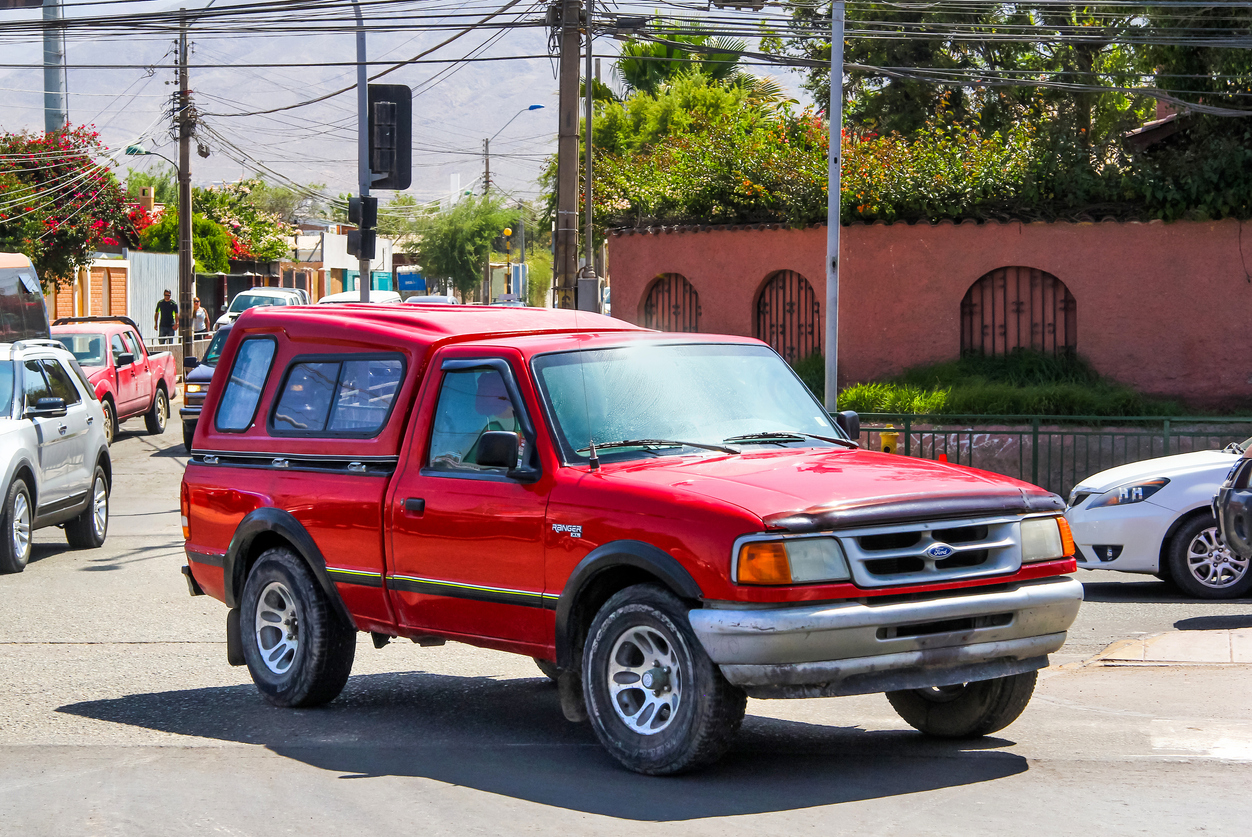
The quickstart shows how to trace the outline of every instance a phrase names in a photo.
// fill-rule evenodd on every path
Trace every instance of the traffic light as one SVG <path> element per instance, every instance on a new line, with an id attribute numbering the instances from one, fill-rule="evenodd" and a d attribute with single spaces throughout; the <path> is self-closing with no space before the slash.
<path id="1" fill-rule="evenodd" d="M 348 203 L 348 221 L 362 229 L 371 229 L 377 226 L 378 208 L 378 199 L 373 197 L 362 198 L 358 197 L 350 197 Z"/>
<path id="2" fill-rule="evenodd" d="M 372 230 L 362 230 L 360 231 L 348 231 L 347 236 L 347 249 L 350 254 L 360 259 L 374 260 L 376 249 L 376 232 Z"/>
<path id="3" fill-rule="evenodd" d="M 411 183 L 412 117 L 412 95 L 409 86 L 388 84 L 370 84 L 368 88 L 368 136 L 370 168 L 372 173 L 372 188 L 395 190 L 407 189 Z"/>

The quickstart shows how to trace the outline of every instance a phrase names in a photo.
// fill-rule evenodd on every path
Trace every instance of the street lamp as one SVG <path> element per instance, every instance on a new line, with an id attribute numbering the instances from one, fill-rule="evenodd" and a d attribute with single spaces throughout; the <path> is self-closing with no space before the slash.
<path id="1" fill-rule="evenodd" d="M 179 166 L 173 161 L 161 154 L 144 149 L 141 145 L 130 145 L 125 149 L 124 156 L 156 156 L 164 160 L 169 163 L 177 170 Z"/>
<path id="2" fill-rule="evenodd" d="M 484 184 L 484 197 L 488 194 L 490 183 L 490 160 L 489 145 L 491 141 L 495 139 L 519 116 L 523 113 L 543 109 L 545 105 L 539 104 L 532 104 L 516 112 L 496 133 L 489 138 L 484 140 L 484 157 L 485 161 Z"/>

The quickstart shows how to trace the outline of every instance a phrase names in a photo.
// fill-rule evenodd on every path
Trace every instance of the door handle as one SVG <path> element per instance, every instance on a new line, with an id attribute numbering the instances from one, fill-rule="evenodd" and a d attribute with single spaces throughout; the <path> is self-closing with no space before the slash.
<path id="1" fill-rule="evenodd" d="M 90 416 L 89 415 L 86 419 L 86 420 L 87 425 L 91 426 L 94 422 L 94 417 Z"/>
<path id="2" fill-rule="evenodd" d="M 62 424 L 58 426 L 58 430 L 61 435 L 66 434 L 68 430 L 68 426 L 66 424 Z"/>
<path id="3" fill-rule="evenodd" d="M 424 513 L 425 505 L 425 500 L 422 498 L 407 498 L 404 502 L 404 508 L 405 512 L 420 516 Z"/>

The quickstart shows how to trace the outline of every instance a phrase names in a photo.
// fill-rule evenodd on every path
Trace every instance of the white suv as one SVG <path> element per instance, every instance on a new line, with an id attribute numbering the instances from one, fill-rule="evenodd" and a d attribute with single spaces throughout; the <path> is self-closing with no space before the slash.
<path id="1" fill-rule="evenodd" d="M 301 289 L 272 287 L 254 287 L 237 294 L 226 311 L 215 322 L 214 329 L 228 323 L 232 323 L 246 310 L 253 307 L 301 305 L 307 305 L 310 301 L 306 291 Z"/>
<path id="2" fill-rule="evenodd" d="M 0 485 L 0 573 L 22 572 L 30 557 L 33 530 L 63 524 L 69 544 L 76 549 L 101 547 L 107 534 L 111 470 L 102 409 L 86 377 L 71 354 L 57 340 L 35 339 L 0 345 L 0 465 L 3 469 L 3 481 Z"/>

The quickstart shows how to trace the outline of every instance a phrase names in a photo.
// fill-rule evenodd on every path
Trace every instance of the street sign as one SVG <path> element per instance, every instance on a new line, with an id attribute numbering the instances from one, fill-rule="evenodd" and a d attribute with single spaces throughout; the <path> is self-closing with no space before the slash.
<path id="1" fill-rule="evenodd" d="M 43 0 L 0 0 L 0 9 L 35 8 L 43 7 Z"/>

